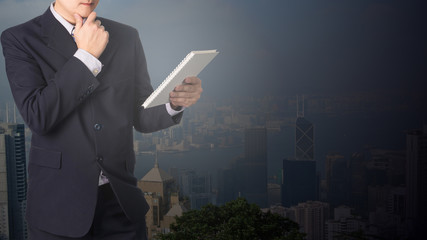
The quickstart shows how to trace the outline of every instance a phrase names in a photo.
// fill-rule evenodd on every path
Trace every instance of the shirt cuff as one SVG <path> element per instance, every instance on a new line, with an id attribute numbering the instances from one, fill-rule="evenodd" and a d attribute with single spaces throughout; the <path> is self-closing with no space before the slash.
<path id="1" fill-rule="evenodd" d="M 172 108 L 170 104 L 171 103 L 166 103 L 165 105 L 168 113 L 169 113 L 170 116 L 174 116 L 178 114 L 183 111 L 184 111 L 185 108 L 183 107 L 178 111 L 177 111 L 173 109 Z"/>
<path id="2" fill-rule="evenodd" d="M 74 57 L 75 57 L 82 61 L 92 73 L 95 77 L 101 72 L 102 68 L 102 63 L 96 58 L 88 52 L 82 49 L 79 49 L 75 52 Z"/>

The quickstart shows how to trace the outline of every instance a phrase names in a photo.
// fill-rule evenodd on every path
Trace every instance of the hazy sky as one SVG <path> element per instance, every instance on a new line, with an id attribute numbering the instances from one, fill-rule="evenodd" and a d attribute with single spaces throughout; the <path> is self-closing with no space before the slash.
<path id="1" fill-rule="evenodd" d="M 389 89 L 425 90 L 427 78 L 427 36 L 426 1 L 360 0 L 346 1 L 336 0 L 180 0 L 100 0 L 97 10 L 98 15 L 131 25 L 138 29 L 145 50 L 153 86 L 156 87 L 190 50 L 218 49 L 220 53 L 214 61 L 200 75 L 206 95 L 213 96 L 282 94 L 325 93 Z M 0 0 L 0 31 L 23 22 L 43 13 L 49 6 L 51 0 Z M 0 59 L 0 101 L 10 98 L 9 88 L 5 77 L 4 58 Z"/>

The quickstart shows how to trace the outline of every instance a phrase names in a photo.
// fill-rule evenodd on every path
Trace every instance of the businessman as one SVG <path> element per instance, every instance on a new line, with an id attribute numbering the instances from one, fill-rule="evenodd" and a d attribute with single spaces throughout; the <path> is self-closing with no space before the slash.
<path id="1" fill-rule="evenodd" d="M 144 109 L 140 106 L 153 90 L 149 78 L 143 49 L 137 32 L 134 28 L 106 19 L 97 17 L 94 11 L 100 0 L 55 0 L 44 14 L 27 22 L 4 31 L 1 36 L 8 78 L 15 102 L 25 122 L 32 132 L 32 137 L 28 170 L 27 218 L 30 240 L 98 239 L 109 240 L 146 239 L 145 215 L 148 209 L 143 193 L 136 186 L 137 180 L 134 176 L 135 156 L 133 150 L 133 129 L 142 132 L 153 132 L 179 123 L 184 109 L 197 102 L 202 91 L 200 78 L 187 76 L 184 84 L 176 87 L 170 94 L 170 104 Z"/>

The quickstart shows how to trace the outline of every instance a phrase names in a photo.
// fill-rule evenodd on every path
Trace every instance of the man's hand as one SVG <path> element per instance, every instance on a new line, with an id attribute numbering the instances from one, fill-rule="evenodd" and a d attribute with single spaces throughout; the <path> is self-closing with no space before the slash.
<path id="1" fill-rule="evenodd" d="M 169 98 L 171 106 L 174 109 L 179 109 L 179 107 L 188 107 L 196 103 L 200 98 L 201 94 L 203 90 L 201 86 L 201 81 L 199 78 L 195 77 L 187 77 L 182 84 L 176 87 L 175 88 L 170 94 L 170 98 Z"/>
<path id="2" fill-rule="evenodd" d="M 105 49 L 108 43 L 109 39 L 109 35 L 107 31 L 106 32 L 104 28 L 99 20 L 95 20 L 96 18 L 96 13 L 92 12 L 86 20 L 83 25 L 83 20 L 81 16 L 77 14 L 74 14 L 75 19 L 76 23 L 74 31 L 74 37 L 78 48 L 86 51 L 93 55 L 94 57 L 99 58 Z"/>

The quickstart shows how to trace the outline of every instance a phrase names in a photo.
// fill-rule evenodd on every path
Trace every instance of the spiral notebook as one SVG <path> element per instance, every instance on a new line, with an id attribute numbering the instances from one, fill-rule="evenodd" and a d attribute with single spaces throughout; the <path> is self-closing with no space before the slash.
<path id="1" fill-rule="evenodd" d="M 219 53 L 215 50 L 204 50 L 202 51 L 193 51 L 188 54 L 181 62 L 168 76 L 159 86 L 145 101 L 142 105 L 145 109 L 156 106 L 168 103 L 169 101 L 169 93 L 172 92 L 175 87 L 181 84 L 186 77 L 197 76 L 215 57 Z"/>

